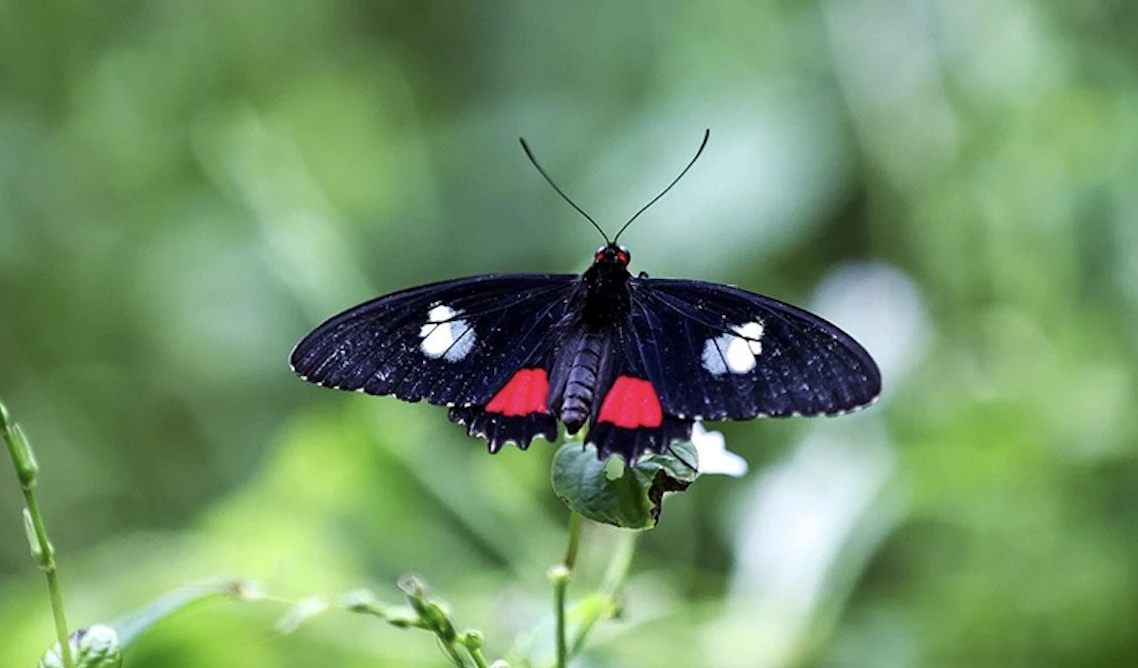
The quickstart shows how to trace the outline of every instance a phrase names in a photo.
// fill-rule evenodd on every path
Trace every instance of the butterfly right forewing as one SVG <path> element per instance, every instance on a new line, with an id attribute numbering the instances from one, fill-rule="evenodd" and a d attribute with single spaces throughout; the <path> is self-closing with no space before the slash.
<path id="1" fill-rule="evenodd" d="M 880 393 L 881 375 L 869 354 L 845 332 L 818 316 L 775 299 L 730 286 L 699 281 L 635 278 L 629 328 L 635 343 L 629 354 L 640 354 L 645 373 L 657 389 L 665 412 L 684 417 L 745 420 L 760 416 L 840 414 L 870 403 Z"/>

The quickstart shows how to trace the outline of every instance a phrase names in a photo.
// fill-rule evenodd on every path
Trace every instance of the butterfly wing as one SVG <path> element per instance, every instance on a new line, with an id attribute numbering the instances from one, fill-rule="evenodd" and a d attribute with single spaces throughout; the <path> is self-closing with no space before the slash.
<path id="1" fill-rule="evenodd" d="M 760 416 L 839 414 L 868 404 L 880 393 L 881 381 L 879 370 L 867 351 L 844 331 L 818 316 L 784 302 L 727 285 L 688 280 L 643 278 L 630 281 L 632 296 L 629 330 L 634 343 L 627 354 L 641 356 L 638 365 L 657 392 L 664 412 L 682 418 L 745 420 Z"/>
<path id="2" fill-rule="evenodd" d="M 644 360 L 645 356 L 639 348 L 640 343 L 630 330 L 622 330 L 615 348 L 619 351 L 612 372 L 598 389 L 596 410 L 592 414 L 585 442 L 595 446 L 601 459 L 613 453 L 619 454 L 628 462 L 635 462 L 643 453 L 664 452 L 672 442 L 689 440 L 694 419 L 676 413 L 665 408 L 662 401 L 665 388 L 661 382 L 652 380 Z"/>
<path id="3" fill-rule="evenodd" d="M 513 274 L 477 276 L 420 286 L 384 296 L 344 311 L 319 326 L 299 342 L 290 356 L 291 368 L 304 379 L 322 386 L 395 397 L 412 402 L 426 399 L 429 403 L 460 408 L 487 404 L 522 368 L 535 365 L 542 368 L 557 338 L 579 277 L 569 275 Z"/>

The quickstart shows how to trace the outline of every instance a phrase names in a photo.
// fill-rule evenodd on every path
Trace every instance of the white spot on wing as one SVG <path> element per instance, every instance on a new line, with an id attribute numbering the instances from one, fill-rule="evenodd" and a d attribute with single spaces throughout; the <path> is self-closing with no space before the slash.
<path id="1" fill-rule="evenodd" d="M 706 340 L 702 355 L 702 363 L 705 369 L 715 377 L 728 373 L 745 374 L 756 367 L 756 358 L 762 353 L 761 339 L 765 330 L 761 322 L 753 321 L 733 328 L 735 334 L 725 334 Z"/>
<path id="2" fill-rule="evenodd" d="M 434 359 L 442 359 L 449 362 L 457 362 L 465 358 L 474 347 L 476 336 L 474 330 L 467 321 L 459 317 L 462 313 L 442 304 L 431 307 L 428 313 L 428 322 L 421 327 L 420 333 L 421 341 L 420 348 L 425 355 Z"/>

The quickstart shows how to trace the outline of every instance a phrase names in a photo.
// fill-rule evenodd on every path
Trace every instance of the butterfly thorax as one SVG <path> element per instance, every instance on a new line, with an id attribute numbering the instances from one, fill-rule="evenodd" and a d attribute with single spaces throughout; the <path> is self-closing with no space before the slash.
<path id="1" fill-rule="evenodd" d="M 584 288 L 581 295 L 582 302 L 580 312 L 582 324 L 589 330 L 598 331 L 612 330 L 628 316 L 630 297 L 627 281 L 632 277 L 626 269 L 628 258 L 627 251 L 621 250 L 622 255 L 608 254 L 608 247 L 598 252 L 596 262 L 581 276 Z"/>
<path id="2" fill-rule="evenodd" d="M 629 256 L 626 250 L 616 246 L 606 246 L 598 251 L 594 264 L 582 275 L 582 286 L 577 295 L 579 315 L 570 327 L 557 353 L 550 380 L 549 409 L 558 415 L 570 434 L 576 433 L 585 423 L 593 411 L 595 399 L 611 381 L 611 370 L 607 362 L 613 359 L 613 347 L 618 344 L 617 332 L 620 324 L 627 318 L 630 297 L 627 282 L 631 277 L 626 268 Z"/>

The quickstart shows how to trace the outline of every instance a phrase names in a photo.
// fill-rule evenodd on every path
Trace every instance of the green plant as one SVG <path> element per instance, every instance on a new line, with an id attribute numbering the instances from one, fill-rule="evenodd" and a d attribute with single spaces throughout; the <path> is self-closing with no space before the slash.
<path id="1" fill-rule="evenodd" d="M 706 462 L 710 470 L 739 473 L 738 463 L 722 452 L 722 439 L 699 428 L 693 437 L 697 444 L 677 444 L 668 453 L 645 456 L 630 467 L 617 457 L 599 460 L 594 449 L 572 440 L 561 447 L 553 459 L 552 488 L 570 509 L 567 547 L 563 560 L 549 569 L 548 576 L 553 588 L 553 657 L 545 657 L 530 636 L 516 642 L 509 658 L 488 662 L 483 653 L 483 632 L 472 629 L 460 631 L 448 606 L 430 595 L 421 577 L 409 574 L 397 583 L 404 596 L 404 605 L 385 605 L 365 589 L 336 598 L 318 595 L 292 601 L 268 596 L 251 582 L 222 578 L 183 587 L 157 599 L 116 621 L 88 626 L 69 634 L 59 570 L 36 495 L 39 470 L 31 445 L 20 426 L 12 421 L 6 407 L 0 402 L 0 431 L 7 445 L 26 504 L 24 515 L 31 552 L 46 577 L 57 640 L 40 661 L 41 668 L 117 668 L 123 664 L 123 652 L 152 625 L 195 603 L 221 597 L 288 604 L 289 609 L 276 626 L 281 634 L 294 632 L 307 621 L 332 609 L 373 616 L 395 627 L 423 629 L 434 634 L 449 661 L 460 668 L 552 665 L 563 668 L 584 649 L 588 635 L 598 622 L 618 615 L 639 532 L 657 524 L 665 493 L 683 491 L 698 477 L 699 444 L 718 461 Z M 599 589 L 570 603 L 568 593 L 581 541 L 582 524 L 586 519 L 623 528 Z"/>

